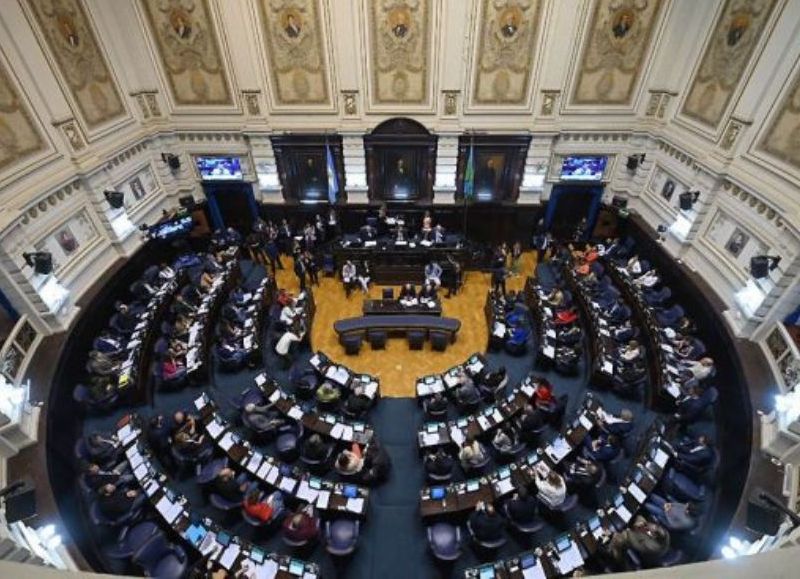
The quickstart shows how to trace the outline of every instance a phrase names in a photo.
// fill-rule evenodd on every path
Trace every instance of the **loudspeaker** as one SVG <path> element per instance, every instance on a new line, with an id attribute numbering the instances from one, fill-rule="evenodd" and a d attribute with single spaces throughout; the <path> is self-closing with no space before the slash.
<path id="1" fill-rule="evenodd" d="M 181 165 L 180 158 L 173 154 L 166 153 L 162 155 L 162 160 L 167 163 L 171 170 L 175 170 L 179 169 Z"/>
<path id="2" fill-rule="evenodd" d="M 756 279 L 762 279 L 767 277 L 769 272 L 769 256 L 753 256 L 750 261 L 750 265 L 751 275 Z"/>
<path id="3" fill-rule="evenodd" d="M 179 204 L 190 212 L 194 210 L 195 206 L 195 202 L 193 196 L 187 195 L 179 198 Z"/>
<path id="4" fill-rule="evenodd" d="M 635 155 L 632 155 L 627 157 L 626 167 L 629 171 L 634 172 L 638 168 L 639 162 L 639 157 Z"/>
<path id="5" fill-rule="evenodd" d="M 619 209 L 623 209 L 627 208 L 628 200 L 629 199 L 614 195 L 611 201 L 611 206 Z"/>
<path id="6" fill-rule="evenodd" d="M 776 534 L 784 518 L 784 514 L 771 506 L 765 501 L 759 498 L 759 491 L 758 488 L 748 502 L 746 521 L 746 527 L 756 533 L 772 536 Z"/>
<path id="7" fill-rule="evenodd" d="M 117 209 L 124 207 L 124 193 L 119 191 L 108 190 L 104 192 L 105 197 L 112 208 Z"/>
<path id="8" fill-rule="evenodd" d="M 683 210 L 688 211 L 692 209 L 694 202 L 694 196 L 692 192 L 686 191 L 688 192 L 681 193 L 679 196 L 680 209 Z"/>
<path id="9" fill-rule="evenodd" d="M 5 506 L 7 523 L 11 523 L 28 519 L 36 515 L 37 511 L 36 506 L 35 488 L 26 480 L 23 485 L 17 490 L 5 496 Z"/>
<path id="10" fill-rule="evenodd" d="M 52 272 L 53 267 L 52 258 L 52 254 L 48 252 L 35 252 L 31 253 L 24 253 L 23 256 L 27 264 L 28 265 L 34 268 L 34 273 L 41 275 L 47 275 Z"/>

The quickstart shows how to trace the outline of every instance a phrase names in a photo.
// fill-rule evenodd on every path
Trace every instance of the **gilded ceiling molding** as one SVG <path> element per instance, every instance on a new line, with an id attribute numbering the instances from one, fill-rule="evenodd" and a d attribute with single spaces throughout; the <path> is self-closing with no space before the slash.
<path id="1" fill-rule="evenodd" d="M 480 16 L 479 46 L 473 70 L 473 85 L 472 104 L 481 105 L 525 105 L 528 99 L 533 69 L 535 61 L 537 36 L 540 25 L 542 0 L 482 0 Z"/>
<path id="2" fill-rule="evenodd" d="M 265 50 L 272 87 L 273 100 L 278 106 L 307 105 L 331 105 L 331 94 L 322 25 L 320 0 L 258 0 L 265 41 Z"/>
<path id="3" fill-rule="evenodd" d="M 742 78 L 768 22 L 777 0 L 727 0 L 718 18 L 682 107 L 682 114 L 711 129 L 717 128 Z"/>
<path id="4" fill-rule="evenodd" d="M 784 97 L 759 145 L 762 150 L 774 157 L 800 170 L 800 69 L 798 69 L 790 89 Z"/>
<path id="5" fill-rule="evenodd" d="M 91 130 L 125 115 L 126 111 L 122 99 L 81 0 L 28 0 L 28 4 L 49 49 L 51 55 L 65 83 L 72 102 L 76 106 L 86 127 Z"/>
<path id="6" fill-rule="evenodd" d="M 208 0 L 142 0 L 150 33 L 155 39 L 160 60 L 174 101 L 178 106 L 232 105 L 233 101 L 214 22 Z"/>
<path id="7" fill-rule="evenodd" d="M 374 104 L 428 104 L 430 96 L 429 89 L 432 0 L 367 0 L 369 35 L 370 40 L 369 59 L 371 75 L 371 99 Z"/>
<path id="8" fill-rule="evenodd" d="M 598 0 L 595 4 L 588 28 L 571 103 L 582 105 L 630 105 L 645 63 L 645 56 L 649 54 L 655 30 L 663 4 L 662 0 Z"/>
<path id="9" fill-rule="evenodd" d="M 0 171 L 5 169 L 45 149 L 46 144 L 32 116 L 28 107 L 23 100 L 20 92 L 6 69 L 4 62 L 0 59 Z"/>

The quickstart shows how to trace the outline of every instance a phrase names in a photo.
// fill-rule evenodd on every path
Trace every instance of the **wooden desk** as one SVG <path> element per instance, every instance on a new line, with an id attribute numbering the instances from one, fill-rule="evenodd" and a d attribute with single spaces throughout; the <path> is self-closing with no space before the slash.
<path id="1" fill-rule="evenodd" d="M 427 303 L 420 303 L 414 306 L 404 306 L 395 299 L 388 300 L 380 299 L 365 299 L 363 305 L 363 312 L 364 316 L 386 315 L 417 315 L 442 316 L 442 307 L 440 299 L 435 300 L 432 306 Z"/>

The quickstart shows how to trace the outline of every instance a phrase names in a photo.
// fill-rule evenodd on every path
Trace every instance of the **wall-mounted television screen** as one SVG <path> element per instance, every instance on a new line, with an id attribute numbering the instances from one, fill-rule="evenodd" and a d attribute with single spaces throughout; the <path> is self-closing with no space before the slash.
<path id="1" fill-rule="evenodd" d="M 597 181 L 602 180 L 603 175 L 607 162 L 607 157 L 603 156 L 566 156 L 563 160 L 560 178 L 564 180 L 576 180 Z"/>
<path id="2" fill-rule="evenodd" d="M 242 173 L 239 157 L 206 157 L 196 157 L 196 164 L 202 180 L 233 180 L 242 179 Z"/>

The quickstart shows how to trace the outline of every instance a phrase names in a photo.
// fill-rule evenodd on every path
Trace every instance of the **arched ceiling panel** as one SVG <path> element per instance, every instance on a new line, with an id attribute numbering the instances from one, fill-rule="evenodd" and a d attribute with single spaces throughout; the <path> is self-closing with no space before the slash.
<path id="1" fill-rule="evenodd" d="M 581 105 L 631 105 L 639 79 L 646 64 L 663 4 L 662 0 L 597 0 L 588 25 L 582 54 L 572 95 L 571 103 Z"/>
<path id="2" fill-rule="evenodd" d="M 233 103 L 223 56 L 220 49 L 216 27 L 208 0 L 142 0 L 150 34 L 155 40 L 160 61 L 170 89 L 172 98 L 176 105 L 191 106 L 229 105 Z"/>
<path id="3" fill-rule="evenodd" d="M 472 69 L 472 84 L 471 105 L 527 106 L 529 99 L 537 51 L 537 42 L 541 28 L 543 0 L 482 0 L 479 7 L 478 22 L 478 46 Z"/>
<path id="4" fill-rule="evenodd" d="M 777 0 L 727 0 L 718 18 L 697 70 L 691 83 L 681 111 L 684 115 L 712 130 L 719 125 L 732 98 L 738 87 L 766 27 Z"/>
<path id="5" fill-rule="evenodd" d="M 265 44 L 265 50 L 272 88 L 273 102 L 278 106 L 317 105 L 332 106 L 332 94 L 322 15 L 323 9 L 319 0 L 257 0 Z"/>
<path id="6" fill-rule="evenodd" d="M 0 59 L 0 171 L 46 148 L 46 144 L 33 119 L 29 109 L 24 101 L 18 88 L 10 76 L 2 59 Z"/>

